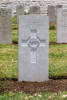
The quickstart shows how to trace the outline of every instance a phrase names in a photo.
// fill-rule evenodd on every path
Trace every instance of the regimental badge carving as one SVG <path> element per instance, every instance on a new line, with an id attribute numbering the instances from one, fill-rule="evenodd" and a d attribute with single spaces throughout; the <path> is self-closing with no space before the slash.
<path id="1" fill-rule="evenodd" d="M 44 47 L 46 42 L 46 41 L 42 39 L 42 41 L 37 35 L 37 30 L 35 29 L 33 30 L 31 30 L 31 32 L 32 36 L 29 36 L 29 38 L 25 40 L 22 40 L 22 46 L 25 47 L 29 47 L 31 51 L 31 63 L 36 63 L 37 61 L 37 49 L 40 47 Z"/>
<path id="2" fill-rule="evenodd" d="M 28 41 L 28 46 L 32 49 L 37 49 L 39 47 L 40 43 L 40 39 L 37 37 L 30 37 Z"/>

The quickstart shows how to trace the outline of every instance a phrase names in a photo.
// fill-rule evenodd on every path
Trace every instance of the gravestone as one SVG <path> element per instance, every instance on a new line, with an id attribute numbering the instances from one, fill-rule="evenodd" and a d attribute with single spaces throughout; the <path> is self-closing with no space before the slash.
<path id="1" fill-rule="evenodd" d="M 12 24 L 11 26 L 12 22 L 11 24 L 12 20 L 11 13 L 11 9 L 5 7 L 1 7 L 0 10 L 0 44 L 3 43 L 7 43 L 8 44 L 12 43 L 12 26 L 11 28 Z"/>
<path id="2" fill-rule="evenodd" d="M 67 43 L 67 8 L 63 8 L 61 5 L 57 7 L 57 32 L 56 36 L 57 34 L 56 38 L 56 42 L 59 43 Z"/>
<path id="3" fill-rule="evenodd" d="M 49 34 L 49 17 L 47 16 L 42 16 L 34 14 L 30 15 L 22 16 L 19 17 L 19 81 L 36 81 L 38 82 L 48 80 L 48 51 L 49 49 L 48 50 L 49 45 L 48 44 L 49 36 L 48 32 Z"/>
<path id="4" fill-rule="evenodd" d="M 16 11 L 17 21 L 18 23 L 19 17 L 19 16 L 24 15 L 24 6 L 20 4 L 16 6 Z"/>
<path id="5" fill-rule="evenodd" d="M 48 11 L 49 21 L 51 22 L 55 22 L 56 20 L 56 10 L 55 6 L 53 6 L 49 5 L 48 7 Z"/>
<path id="6" fill-rule="evenodd" d="M 30 14 L 40 14 L 40 7 L 38 6 L 33 5 L 35 6 L 30 6 L 30 11 L 29 9 Z"/>

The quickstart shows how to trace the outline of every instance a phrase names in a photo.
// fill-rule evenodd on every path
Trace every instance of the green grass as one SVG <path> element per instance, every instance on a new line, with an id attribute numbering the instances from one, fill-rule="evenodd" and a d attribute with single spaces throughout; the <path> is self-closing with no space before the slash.
<path id="1" fill-rule="evenodd" d="M 16 45 L 0 45 L 0 77 L 2 78 L 6 77 L 11 78 L 17 78 L 18 72 L 17 70 L 18 66 L 18 46 Z M 67 76 L 67 45 L 50 45 L 49 50 L 49 77 L 55 77 L 56 78 L 62 76 Z"/>
<path id="2" fill-rule="evenodd" d="M 56 30 L 50 30 L 49 33 L 49 42 L 56 42 Z"/>
<path id="3" fill-rule="evenodd" d="M 2 95 L 0 95 L 0 100 L 67 100 L 67 92 L 51 93 L 49 92 L 38 93 L 31 95 L 23 93 L 18 93 L 8 92 L 10 93 L 5 93 Z"/>
<path id="4" fill-rule="evenodd" d="M 55 77 L 56 78 L 62 76 L 67 76 L 67 45 L 61 45 L 63 44 L 59 45 L 50 45 L 49 52 L 49 76 L 51 77 Z"/>
<path id="5" fill-rule="evenodd" d="M 18 47 L 13 45 L 0 45 L 0 78 L 6 78 L 4 77 L 11 78 L 17 78 L 17 64 L 18 54 L 17 50 L 18 52 Z"/>
<path id="6" fill-rule="evenodd" d="M 15 28 L 12 32 L 13 36 L 12 34 L 12 41 L 16 43 L 18 43 L 18 30 L 16 29 Z"/>
<path id="7" fill-rule="evenodd" d="M 12 24 L 17 24 L 17 20 L 16 17 L 13 17 L 12 22 Z"/>

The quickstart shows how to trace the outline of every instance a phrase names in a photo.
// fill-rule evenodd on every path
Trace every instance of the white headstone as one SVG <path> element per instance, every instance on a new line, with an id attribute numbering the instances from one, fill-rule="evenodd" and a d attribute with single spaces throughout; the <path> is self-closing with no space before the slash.
<path id="1" fill-rule="evenodd" d="M 24 15 L 24 6 L 21 4 L 20 4 L 16 6 L 16 11 L 17 21 L 18 23 L 19 17 L 19 16 Z"/>
<path id="2" fill-rule="evenodd" d="M 29 13 L 32 14 L 40 14 L 40 7 L 38 6 L 33 5 L 35 6 L 30 6 L 30 8 Z"/>
<path id="3" fill-rule="evenodd" d="M 56 36 L 57 34 L 56 39 L 57 43 L 67 43 L 67 8 L 63 8 L 62 6 L 58 6 L 57 9 L 57 32 Z"/>
<path id="4" fill-rule="evenodd" d="M 56 10 L 55 6 L 53 6 L 49 5 L 48 7 L 48 11 L 49 21 L 51 22 L 55 22 L 56 20 Z"/>
<path id="5" fill-rule="evenodd" d="M 20 16 L 19 19 L 19 81 L 39 81 L 37 82 L 48 80 L 48 54 L 49 48 L 48 50 L 49 45 L 48 44 L 49 36 L 48 32 L 49 34 L 49 20 L 48 16 L 42 16 L 38 15 L 34 14 L 36 15 L 28 15 Z"/>
<path id="6" fill-rule="evenodd" d="M 0 44 L 3 43 L 8 43 L 6 44 L 12 43 L 12 29 L 11 25 L 12 27 L 12 22 L 11 9 L 3 7 L 1 7 L 0 10 Z"/>

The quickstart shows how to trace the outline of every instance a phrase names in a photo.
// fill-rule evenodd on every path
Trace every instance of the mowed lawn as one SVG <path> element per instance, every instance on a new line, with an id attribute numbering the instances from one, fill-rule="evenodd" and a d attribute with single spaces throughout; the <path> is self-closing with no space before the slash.
<path id="1" fill-rule="evenodd" d="M 6 78 L 4 77 L 9 78 L 17 78 L 18 74 L 18 45 L 12 44 L 10 45 L 0 45 L 0 78 Z M 60 45 L 50 45 L 49 48 L 49 77 L 52 78 L 52 77 L 56 78 L 60 76 L 67 76 L 67 45 L 62 45 L 64 44 Z"/>
<path id="2" fill-rule="evenodd" d="M 14 44 L 17 43 L 18 43 L 18 26 L 16 20 L 16 18 L 13 18 L 12 23 L 12 39 L 13 43 L 9 45 L 7 44 L 0 44 L 0 78 L 18 78 L 18 44 Z M 53 44 L 49 45 L 49 77 L 52 78 L 58 78 L 63 76 L 67 77 L 67 44 Z M 32 95 L 21 93 L 16 93 L 8 92 L 10 93 L 5 93 L 1 95 L 0 96 L 0 100 L 67 100 L 67 92 L 59 92 L 58 94 L 56 93 L 39 93 Z M 54 29 L 55 30 L 50 30 L 49 33 L 49 42 L 56 42 L 56 30 Z M 22 60 L 23 62 L 23 59 Z"/>
<path id="3" fill-rule="evenodd" d="M 51 93 L 50 92 L 48 93 L 49 92 L 43 93 L 36 93 L 32 95 L 23 93 L 18 93 L 8 92 L 10 93 L 6 93 L 2 95 L 0 95 L 0 100 L 67 100 L 67 92 Z"/>

